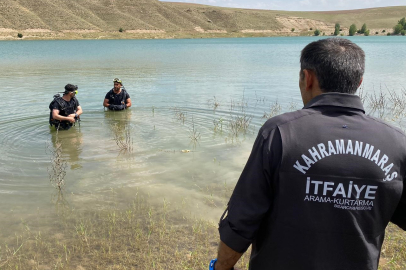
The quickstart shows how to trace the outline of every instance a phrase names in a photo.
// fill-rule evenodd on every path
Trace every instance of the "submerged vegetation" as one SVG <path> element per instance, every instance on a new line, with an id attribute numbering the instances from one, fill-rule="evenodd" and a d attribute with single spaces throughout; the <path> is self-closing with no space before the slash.
<path id="1" fill-rule="evenodd" d="M 119 269 L 138 269 L 142 270 L 169 269 L 206 269 L 209 261 L 217 249 L 217 233 L 216 224 L 195 218 L 179 217 L 184 203 L 177 208 L 164 199 L 160 205 L 151 205 L 148 201 L 148 196 L 137 192 L 132 203 L 122 208 L 117 205 L 119 198 L 109 210 L 91 211 L 75 211 L 66 207 L 58 212 L 58 216 L 55 220 L 44 219 L 44 222 L 52 222 L 45 231 L 37 231 L 35 226 L 40 226 L 41 219 L 31 223 L 25 222 L 18 227 L 15 239 L 6 244 L 0 243 L 0 269 Z M 246 268 L 248 260 L 247 254 L 240 261 L 239 265 Z"/>
<path id="2" fill-rule="evenodd" d="M 53 147 L 50 145 L 47 146 L 47 150 L 50 154 L 51 159 L 50 157 L 51 164 L 48 170 L 49 175 L 49 179 L 52 185 L 61 192 L 64 186 L 66 173 L 67 164 L 66 160 L 62 157 L 62 146 L 61 142 L 57 139 L 56 139 Z"/>

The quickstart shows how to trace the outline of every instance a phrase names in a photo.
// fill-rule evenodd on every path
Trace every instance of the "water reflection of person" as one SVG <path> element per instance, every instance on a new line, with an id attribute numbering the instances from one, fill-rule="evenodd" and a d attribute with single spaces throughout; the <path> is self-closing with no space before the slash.
<path id="1" fill-rule="evenodd" d="M 126 110 L 126 111 L 118 113 L 114 111 L 105 111 L 105 121 L 107 125 L 110 129 L 117 144 L 122 148 L 123 144 L 127 146 L 123 148 L 126 148 L 130 146 L 129 144 L 131 140 L 131 118 L 132 114 L 130 110 Z"/>
<path id="2" fill-rule="evenodd" d="M 118 113 L 114 111 L 112 111 L 108 110 L 110 111 L 105 111 L 105 114 L 104 114 L 106 122 L 109 126 L 111 126 L 115 125 L 120 126 L 120 129 L 125 129 L 125 127 L 129 126 L 131 121 L 132 113 L 130 110 L 126 110 L 122 112 Z"/>
<path id="3" fill-rule="evenodd" d="M 60 145 L 63 157 L 68 157 L 68 161 L 72 170 L 78 169 L 82 168 L 79 157 L 82 151 L 83 135 L 80 131 L 80 129 L 72 129 L 65 132 L 59 132 L 51 131 L 52 136 L 51 140 L 55 151 L 58 147 L 58 143 Z"/>

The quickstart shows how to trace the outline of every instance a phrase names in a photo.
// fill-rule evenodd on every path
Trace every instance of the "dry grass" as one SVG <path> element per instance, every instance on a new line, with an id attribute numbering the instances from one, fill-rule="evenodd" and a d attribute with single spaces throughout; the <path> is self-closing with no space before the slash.
<path id="1" fill-rule="evenodd" d="M 381 270 L 402 269 L 406 269 L 406 241 L 405 232 L 399 228 L 395 225 L 390 223 L 386 230 L 386 234 L 385 239 L 382 249 L 379 269 Z"/>

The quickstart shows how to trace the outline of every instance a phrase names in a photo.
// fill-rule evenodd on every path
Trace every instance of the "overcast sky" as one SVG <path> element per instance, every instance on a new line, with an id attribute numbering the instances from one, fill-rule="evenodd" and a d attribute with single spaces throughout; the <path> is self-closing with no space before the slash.
<path id="1" fill-rule="evenodd" d="M 390 6 L 406 6 L 406 0 L 161 0 L 159 1 L 174 2 L 182 2 L 195 3 L 215 6 L 232 7 L 243 8 L 260 9 L 283 10 L 308 11 L 344 10 L 355 9 Z"/>

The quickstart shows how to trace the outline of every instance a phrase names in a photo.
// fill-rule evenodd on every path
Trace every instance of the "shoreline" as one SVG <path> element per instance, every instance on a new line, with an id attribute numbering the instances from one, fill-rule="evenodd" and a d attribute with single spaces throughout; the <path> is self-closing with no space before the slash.
<path id="1" fill-rule="evenodd" d="M 198 29 L 195 31 L 171 32 L 166 32 L 162 30 L 127 30 L 123 32 L 113 31 L 107 32 L 91 30 L 75 30 L 53 31 L 45 29 L 28 29 L 24 30 L 0 29 L 0 41 L 31 40 L 101 40 L 124 39 L 137 39 L 141 40 L 158 39 L 196 39 L 219 38 L 243 38 L 266 37 L 293 37 L 314 36 L 313 31 L 298 31 L 294 32 L 288 31 L 266 30 L 257 30 L 249 29 L 232 32 L 228 32 L 224 30 L 210 30 L 206 31 L 202 29 Z M 386 36 L 388 32 L 392 32 L 392 29 L 384 28 L 379 29 L 371 29 L 371 33 L 370 36 Z M 324 31 L 324 35 L 322 34 L 318 37 L 327 36 L 333 36 L 329 32 L 330 29 Z M 343 32 L 343 37 L 348 37 L 348 33 Z M 21 39 L 17 35 L 21 33 L 23 35 Z M 362 36 L 364 35 L 357 34 L 353 36 Z"/>

